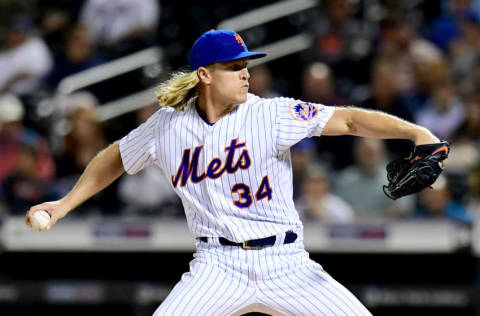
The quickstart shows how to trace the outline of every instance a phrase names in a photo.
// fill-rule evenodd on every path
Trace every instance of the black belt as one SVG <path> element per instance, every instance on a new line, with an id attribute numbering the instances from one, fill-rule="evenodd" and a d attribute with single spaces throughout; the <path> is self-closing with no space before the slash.
<path id="1" fill-rule="evenodd" d="M 244 242 L 238 243 L 230 241 L 222 237 L 219 237 L 219 241 L 221 245 L 228 246 L 236 246 L 240 247 L 244 249 L 260 249 L 269 246 L 273 246 L 276 240 L 276 236 L 271 236 L 266 238 L 250 240 Z M 297 234 L 292 231 L 287 231 L 285 234 L 284 244 L 289 244 L 294 242 L 297 238 Z M 208 242 L 208 237 L 199 237 L 199 241 Z"/>

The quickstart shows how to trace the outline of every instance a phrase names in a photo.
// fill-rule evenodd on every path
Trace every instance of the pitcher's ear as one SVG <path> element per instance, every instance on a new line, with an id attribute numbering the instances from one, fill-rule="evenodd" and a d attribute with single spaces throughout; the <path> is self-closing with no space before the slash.
<path id="1" fill-rule="evenodd" d="M 199 67 L 197 70 L 197 75 L 200 81 L 201 82 L 205 84 L 210 84 L 212 78 L 211 75 L 211 70 L 210 70 L 205 67 Z"/>

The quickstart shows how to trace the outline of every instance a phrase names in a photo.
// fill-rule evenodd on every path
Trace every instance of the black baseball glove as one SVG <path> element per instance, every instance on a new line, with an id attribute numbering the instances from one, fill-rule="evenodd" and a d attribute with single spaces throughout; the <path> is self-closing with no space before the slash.
<path id="1" fill-rule="evenodd" d="M 387 173 L 388 185 L 383 185 L 383 190 L 386 195 L 392 199 L 395 200 L 401 197 L 419 192 L 433 184 L 443 170 L 443 165 L 442 161 L 448 157 L 449 151 L 449 144 L 444 141 L 439 143 L 433 144 L 418 145 L 411 154 L 407 157 L 397 159 L 388 163 L 386 167 Z"/>

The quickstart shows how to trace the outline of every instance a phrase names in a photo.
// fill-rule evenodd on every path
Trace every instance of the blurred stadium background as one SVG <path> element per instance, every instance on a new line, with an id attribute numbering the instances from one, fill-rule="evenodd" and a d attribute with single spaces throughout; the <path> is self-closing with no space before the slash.
<path id="1" fill-rule="evenodd" d="M 270 57 L 250 63 L 251 91 L 265 97 L 283 95 L 331 105 L 352 105 L 381 110 L 424 125 L 453 145 L 443 178 L 421 194 L 393 202 L 384 197 L 380 186 L 386 182 L 385 162 L 409 150 L 413 145 L 407 141 L 358 140 L 351 137 L 325 137 L 303 141 L 292 149 L 296 205 L 305 223 L 305 243 L 313 258 L 340 282 L 350 288 L 375 315 L 480 315 L 479 261 L 480 163 L 480 0 L 296 0 L 286 1 L 88 0 L 0 0 L 0 29 L 2 44 L 0 55 L 0 316 L 8 315 L 150 315 L 188 268 L 194 248 L 193 238 L 188 232 L 181 206 L 158 170 L 153 168 L 134 176 L 124 176 L 65 218 L 51 231 L 38 234 L 24 225 L 23 216 L 30 205 L 63 196 L 73 185 L 88 162 L 102 147 L 126 134 L 156 110 L 153 89 L 170 71 L 187 66 L 189 49 L 199 35 L 212 28 L 232 28 L 240 33 L 251 50 L 266 50 Z"/>

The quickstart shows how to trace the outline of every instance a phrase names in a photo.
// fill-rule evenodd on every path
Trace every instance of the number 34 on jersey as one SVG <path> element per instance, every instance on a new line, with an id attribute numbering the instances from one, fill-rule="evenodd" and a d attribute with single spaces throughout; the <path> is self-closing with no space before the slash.
<path id="1" fill-rule="evenodd" d="M 227 153 L 225 163 L 219 158 L 215 158 L 210 161 L 205 172 L 198 176 L 198 163 L 200 154 L 204 145 L 195 147 L 193 151 L 189 148 L 184 150 L 181 162 L 176 172 L 171 178 L 174 189 L 180 184 L 182 188 L 189 180 L 193 183 L 198 183 L 206 178 L 217 179 L 222 176 L 224 172 L 233 173 L 240 169 L 248 169 L 252 163 L 248 151 L 245 147 L 245 143 L 239 143 L 237 139 L 232 139 L 229 145 L 224 149 Z M 233 200 L 233 204 L 241 208 L 247 208 L 252 204 L 254 200 L 258 201 L 267 198 L 269 202 L 272 198 L 272 189 L 267 175 L 264 175 L 253 197 L 252 193 L 252 189 L 249 184 L 241 183 L 236 183 L 231 188 L 232 195 L 239 198 Z M 238 159 L 234 161 L 235 154 L 237 150 L 240 152 Z"/>

